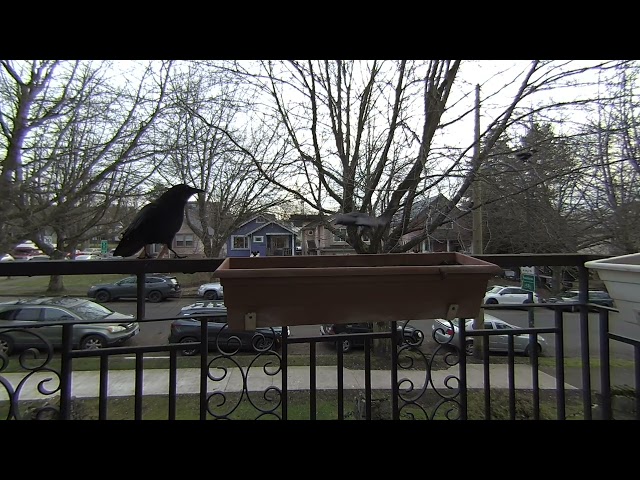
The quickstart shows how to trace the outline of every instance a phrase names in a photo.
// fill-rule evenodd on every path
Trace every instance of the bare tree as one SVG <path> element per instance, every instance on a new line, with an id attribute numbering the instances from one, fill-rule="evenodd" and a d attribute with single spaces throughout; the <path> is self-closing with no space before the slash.
<path id="1" fill-rule="evenodd" d="M 139 186 L 152 174 L 152 169 L 144 169 L 144 162 L 152 153 L 144 143 L 152 125 L 162 109 L 167 76 L 171 64 L 163 65 L 156 72 L 151 64 L 140 70 L 141 76 L 135 85 L 114 74 L 109 63 L 44 61 L 22 62 L 2 61 L 0 123 L 5 147 L 1 181 L 4 194 L 0 211 L 5 240 L 10 232 L 13 241 L 29 238 L 53 258 L 62 258 L 65 252 L 73 252 L 78 244 L 105 231 L 111 231 L 118 222 L 122 207 L 129 205 L 129 196 L 139 195 Z M 60 276 L 53 276 L 49 291 L 62 291 L 64 287 Z M 56 245 L 50 244 L 45 237 L 52 232 L 58 237 Z"/>
<path id="2" fill-rule="evenodd" d="M 168 183 L 175 183 L 175 178 L 203 189 L 207 192 L 198 199 L 196 222 L 188 215 L 185 220 L 203 243 L 206 257 L 219 256 L 228 238 L 240 225 L 259 213 L 267 213 L 286 202 L 286 194 L 267 178 L 277 178 L 286 173 L 278 162 L 283 156 L 278 138 L 265 128 L 244 122 L 253 108 L 247 87 L 238 84 L 237 79 L 212 66 L 190 62 L 184 71 L 173 78 L 170 96 L 172 104 L 171 115 L 167 115 L 156 128 L 166 152 L 158 160 L 157 173 Z"/>

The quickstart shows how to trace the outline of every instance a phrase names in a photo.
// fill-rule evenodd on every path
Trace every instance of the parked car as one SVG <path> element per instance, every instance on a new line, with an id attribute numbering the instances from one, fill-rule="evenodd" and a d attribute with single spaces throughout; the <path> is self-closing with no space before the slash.
<path id="1" fill-rule="evenodd" d="M 100 260 L 102 257 L 100 255 L 94 254 L 79 254 L 81 255 L 76 255 L 75 260 Z"/>
<path id="2" fill-rule="evenodd" d="M 110 283 L 92 285 L 87 292 L 88 297 L 92 298 L 101 303 L 112 301 L 122 298 L 137 298 L 137 276 L 132 276 Z M 146 299 L 151 302 L 156 303 L 164 300 L 168 298 L 177 298 L 181 296 L 181 287 L 176 277 L 167 275 L 156 274 L 152 275 L 147 274 L 145 278 L 145 285 Z"/>
<path id="3" fill-rule="evenodd" d="M 40 254 L 42 255 L 35 255 L 29 258 L 28 259 L 28 260 L 33 261 L 45 261 L 50 260 L 50 256 L 45 254 Z"/>
<path id="4" fill-rule="evenodd" d="M 483 301 L 484 304 L 525 304 L 530 303 L 529 296 L 530 291 L 517 287 L 496 285 L 486 291 Z M 539 303 L 543 302 L 542 298 L 536 293 L 533 293 L 533 303 Z"/>
<path id="5" fill-rule="evenodd" d="M 451 321 L 443 319 L 436 319 L 433 324 L 432 328 L 433 332 L 433 338 L 439 343 L 444 344 L 448 344 L 456 348 L 460 348 L 459 323 L 459 319 L 456 318 Z M 484 329 L 498 330 L 511 329 L 519 329 L 521 328 L 508 323 L 492 315 L 484 313 Z M 508 339 L 509 335 L 488 335 L 489 351 L 502 352 L 508 352 Z M 514 352 L 528 355 L 530 352 L 530 334 L 521 334 L 519 335 L 514 335 Z M 547 347 L 546 340 L 541 335 L 537 335 L 537 343 L 536 347 L 539 354 L 543 354 Z M 473 354 L 474 337 L 469 337 L 465 339 L 465 350 L 468 356 Z M 469 331 L 473 330 L 473 319 L 466 319 L 465 326 L 465 331 Z"/>
<path id="6" fill-rule="evenodd" d="M 211 283 L 206 283 L 201 285 L 198 289 L 197 295 L 202 298 L 206 300 L 220 300 L 224 298 L 223 288 L 220 282 L 213 282 Z"/>
<path id="7" fill-rule="evenodd" d="M 110 320 L 110 323 L 88 323 L 73 325 L 73 348 L 86 349 L 97 349 L 121 344 L 139 332 L 139 326 L 132 315 L 121 314 L 90 300 L 70 297 L 41 297 L 36 299 L 20 300 L 0 303 L 0 352 L 10 356 L 15 351 L 30 348 L 45 348 L 48 341 L 54 349 L 62 346 L 62 325 L 40 325 L 46 322 L 64 322 Z M 37 328 L 26 328 L 34 325 Z"/>
<path id="8" fill-rule="evenodd" d="M 238 350 L 245 350 L 257 352 L 280 348 L 282 335 L 282 327 L 259 327 L 254 331 L 230 331 L 227 322 L 227 309 L 221 302 L 196 302 L 181 309 L 180 317 L 172 322 L 170 328 L 169 343 L 188 343 L 201 341 L 201 321 L 207 321 L 209 350 L 216 350 L 230 355 Z M 199 355 L 199 348 L 195 346 L 181 350 L 181 354 L 185 356 Z M 287 333 L 290 333 L 289 327 L 287 327 Z"/>
<path id="9" fill-rule="evenodd" d="M 320 335 L 351 334 L 370 333 L 374 331 L 372 323 L 348 323 L 346 324 L 324 324 L 320 326 Z M 404 322 L 397 322 L 398 340 L 403 339 L 402 343 L 414 345 L 420 345 L 424 337 L 422 332 L 414 327 Z M 354 338 L 352 339 L 344 339 L 342 342 L 342 351 L 346 353 L 357 347 L 361 348 L 364 347 L 364 338 Z"/>
<path id="10" fill-rule="evenodd" d="M 560 307 L 563 311 L 577 312 L 579 309 L 579 290 L 571 290 L 549 298 L 547 301 L 549 308 L 554 308 L 553 305 L 560 303 L 567 304 Z M 590 290 L 588 294 L 588 302 L 594 304 L 600 305 L 608 307 L 613 307 L 613 300 L 606 291 L 598 290 Z M 591 310 L 595 310 L 593 307 Z"/>

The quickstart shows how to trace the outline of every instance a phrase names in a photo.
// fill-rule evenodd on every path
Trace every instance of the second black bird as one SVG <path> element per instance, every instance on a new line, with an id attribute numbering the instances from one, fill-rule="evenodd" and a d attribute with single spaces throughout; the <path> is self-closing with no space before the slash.
<path id="1" fill-rule="evenodd" d="M 159 258 L 170 249 L 178 258 L 182 258 L 171 247 L 174 238 L 183 223 L 185 206 L 191 196 L 205 191 L 185 184 L 180 184 L 171 188 L 154 201 L 144 206 L 124 232 L 120 241 L 114 252 L 114 256 L 130 257 L 143 249 L 139 258 L 150 258 L 147 246 L 155 243 L 163 244 L 163 248 L 157 257 Z"/>

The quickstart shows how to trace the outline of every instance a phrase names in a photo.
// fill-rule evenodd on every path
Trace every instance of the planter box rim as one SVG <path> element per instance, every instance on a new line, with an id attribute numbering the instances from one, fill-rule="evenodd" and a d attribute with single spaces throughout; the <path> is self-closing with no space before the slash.
<path id="1" fill-rule="evenodd" d="M 595 269 L 633 272 L 640 273 L 640 253 L 612 257 L 585 262 L 585 267 L 591 269 Z"/>

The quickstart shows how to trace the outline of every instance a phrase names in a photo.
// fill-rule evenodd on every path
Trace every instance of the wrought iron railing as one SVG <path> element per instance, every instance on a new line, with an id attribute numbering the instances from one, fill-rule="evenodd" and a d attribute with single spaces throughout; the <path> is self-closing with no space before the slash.
<path id="1" fill-rule="evenodd" d="M 529 328 L 508 330 L 466 330 L 460 321 L 460 345 L 465 345 L 465 339 L 506 335 L 509 343 L 506 357 L 500 357 L 506 385 L 492 378 L 494 360 L 488 349 L 480 349 L 482 355 L 469 355 L 445 342 L 426 352 L 423 344 L 427 331 L 418 342 L 393 343 L 382 371 L 375 364 L 374 343 L 397 338 L 397 329 L 405 323 L 390 322 L 388 331 L 324 336 L 291 336 L 283 329 L 281 346 L 269 345 L 249 353 L 224 349 L 213 352 L 203 346 L 209 344 L 207 322 L 201 322 L 200 356 L 187 359 L 180 355 L 186 344 L 107 347 L 99 350 L 74 350 L 71 323 L 62 325 L 62 348 L 57 352 L 45 340 L 41 349 L 18 352 L 11 357 L 0 353 L 0 417 L 5 419 L 44 418 L 113 418 L 118 401 L 127 402 L 131 418 L 146 419 L 148 397 L 162 397 L 163 419 L 185 418 L 182 406 L 188 396 L 192 417 L 202 420 L 224 418 L 334 418 L 342 420 L 352 418 L 428 419 L 557 418 L 605 419 L 618 418 L 615 403 L 622 396 L 627 402 L 623 415 L 640 420 L 640 341 L 609 331 L 610 313 L 616 310 L 588 303 L 589 273 L 583 262 L 603 257 L 580 255 L 487 255 L 478 257 L 506 268 L 535 265 L 576 267 L 579 273 L 579 320 L 580 354 L 578 359 L 581 381 L 577 388 L 568 389 L 566 381 L 567 358 L 564 353 L 565 317 L 561 304 L 554 305 L 554 326 L 535 327 L 536 312 L 551 305 L 522 305 L 529 313 Z M 71 275 L 118 273 L 138 275 L 136 317 L 141 326 L 150 321 L 171 321 L 175 317 L 147 319 L 145 315 L 144 282 L 145 273 L 213 272 L 223 259 L 178 259 L 144 260 L 134 259 L 85 262 L 61 261 L 0 263 L 0 276 Z M 553 337 L 556 348 L 552 359 L 554 388 L 540 388 L 540 358 L 535 348 L 525 358 L 515 356 L 514 337 L 525 334 L 532 340 L 543 334 Z M 632 382 L 622 390 L 611 382 L 617 362 L 609 346 L 623 343 L 633 349 Z M 363 340 L 364 348 L 353 386 L 347 376 L 354 372 L 346 367 L 354 358 L 337 347 L 344 338 Z M 590 348 L 589 309 L 598 310 L 598 355 L 592 356 Z M 321 364 L 317 346 L 328 343 L 336 346 L 335 361 L 329 365 Z M 80 395 L 83 380 L 94 383 L 93 406 L 80 407 L 88 403 Z M 159 372 L 164 376 L 164 391 L 149 393 L 148 381 Z M 300 344 L 305 347 L 306 366 L 295 365 L 301 359 L 289 351 Z M 133 357 L 133 368 L 122 370 L 116 364 L 121 357 Z M 158 353 L 168 356 L 159 369 L 148 367 Z M 113 394 L 117 384 L 125 382 L 129 393 L 121 398 Z M 569 403 L 568 394 L 579 395 L 577 414 L 575 401 Z M 500 305 L 485 305 L 486 312 L 506 308 Z M 291 373 L 302 369 L 302 386 Z M 524 376 L 530 380 L 527 389 L 517 386 Z M 471 369 L 480 381 L 479 386 L 471 383 Z M 192 395 L 183 393 L 185 383 L 190 383 Z M 90 373 L 82 362 L 93 362 Z M 60 323 L 48 322 L 38 326 L 52 326 Z M 545 409 L 552 403 L 551 417 Z M 196 371 L 194 378 L 185 376 Z M 330 371 L 330 382 L 324 377 Z"/>

